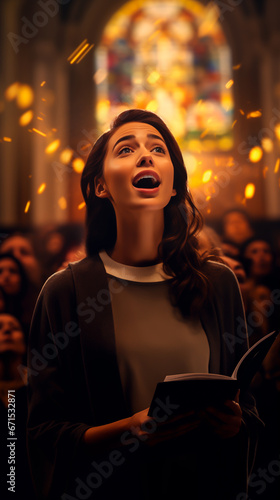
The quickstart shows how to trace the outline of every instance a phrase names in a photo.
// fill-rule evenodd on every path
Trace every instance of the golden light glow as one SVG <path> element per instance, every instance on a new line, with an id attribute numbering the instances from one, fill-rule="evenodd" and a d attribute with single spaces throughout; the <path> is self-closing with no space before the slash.
<path id="1" fill-rule="evenodd" d="M 274 172 L 275 173 L 277 173 L 279 170 L 280 159 L 278 158 L 275 165 Z"/>
<path id="2" fill-rule="evenodd" d="M 202 182 L 205 183 L 209 182 L 210 179 L 212 175 L 212 170 L 206 170 L 203 175 L 202 178 Z"/>
<path id="3" fill-rule="evenodd" d="M 46 137 L 46 134 L 41 131 L 37 130 L 39 129 L 33 128 L 32 127 L 32 131 L 33 131 L 40 135 L 44 137 Z"/>
<path id="4" fill-rule="evenodd" d="M 26 214 L 29 210 L 31 202 L 29 200 L 26 204 L 24 211 Z"/>
<path id="5" fill-rule="evenodd" d="M 19 82 L 16 82 L 12 84 L 5 90 L 5 96 L 6 100 L 11 101 L 16 98 L 19 90 L 20 86 Z"/>
<path id="6" fill-rule="evenodd" d="M 82 210 L 86 205 L 86 204 L 84 201 L 82 202 L 78 205 L 78 210 Z"/>
<path id="7" fill-rule="evenodd" d="M 156 112 L 158 108 L 158 104 L 156 100 L 152 100 L 147 104 L 146 109 L 147 111 Z"/>
<path id="8" fill-rule="evenodd" d="M 42 194 L 45 190 L 46 186 L 46 183 L 42 183 L 39 187 L 37 191 L 38 194 Z"/>
<path id="9" fill-rule="evenodd" d="M 234 83 L 234 81 L 235 80 L 231 79 L 226 83 L 225 87 L 228 89 L 230 89 Z"/>
<path id="10" fill-rule="evenodd" d="M 239 111 L 241 115 L 245 115 L 245 112 L 241 109 L 239 109 Z"/>
<path id="11" fill-rule="evenodd" d="M 66 201 L 65 197 L 60 197 L 58 201 L 58 204 L 61 210 L 65 210 L 67 207 L 67 199 Z"/>
<path id="12" fill-rule="evenodd" d="M 209 128 L 205 129 L 200 135 L 200 138 L 204 138 L 209 132 Z"/>
<path id="13" fill-rule="evenodd" d="M 279 123 L 275 125 L 274 131 L 276 136 L 279 141 L 280 139 L 280 123 Z"/>
<path id="14" fill-rule="evenodd" d="M 234 66 L 233 67 L 234 70 L 236 70 L 240 69 L 241 65 L 241 63 L 238 64 Z"/>
<path id="15" fill-rule="evenodd" d="M 65 149 L 61 151 L 59 158 L 62 163 L 66 164 L 70 163 L 71 160 L 73 155 L 73 150 L 69 148 L 65 148 Z"/>
<path id="16" fill-rule="evenodd" d="M 77 173 L 81 173 L 83 170 L 85 164 L 83 160 L 80 158 L 75 158 L 72 162 L 73 170 Z"/>
<path id="17" fill-rule="evenodd" d="M 218 142 L 219 148 L 223 151 L 228 151 L 232 149 L 234 144 L 233 138 L 229 137 L 223 137 L 218 140 Z"/>
<path id="18" fill-rule="evenodd" d="M 235 124 L 237 123 L 237 119 L 235 120 L 234 120 L 232 124 L 232 128 L 234 128 Z"/>
<path id="19" fill-rule="evenodd" d="M 268 170 L 268 166 L 265 166 L 263 169 L 263 176 L 265 179 L 266 175 L 266 174 Z"/>
<path id="20" fill-rule="evenodd" d="M 248 183 L 250 184 L 247 184 L 245 188 L 245 192 L 244 194 L 246 199 L 250 199 L 253 198 L 253 197 L 255 193 L 255 185 L 252 183 Z"/>
<path id="21" fill-rule="evenodd" d="M 21 85 L 18 91 L 16 99 L 17 99 L 17 103 L 18 107 L 23 108 L 29 107 L 33 102 L 34 98 L 34 94 L 32 88 L 28 85 Z"/>
<path id="22" fill-rule="evenodd" d="M 28 110 L 19 117 L 19 125 L 21 126 L 25 126 L 29 124 L 32 121 L 33 117 L 33 112 L 32 110 Z"/>
<path id="23" fill-rule="evenodd" d="M 257 146 L 256 146 L 252 148 L 249 153 L 249 160 L 254 163 L 256 163 L 260 161 L 263 155 L 263 151 L 261 147 Z"/>
<path id="24" fill-rule="evenodd" d="M 12 138 L 8 137 L 4 136 L 6 137 L 3 137 L 3 141 L 6 142 L 12 142 Z"/>
<path id="25" fill-rule="evenodd" d="M 46 81 L 42 81 L 40 85 L 42 88 L 46 83 Z"/>
<path id="26" fill-rule="evenodd" d="M 156 71 L 152 71 L 148 77 L 147 78 L 148 83 L 153 84 L 155 84 L 160 78 L 160 74 Z"/>
<path id="27" fill-rule="evenodd" d="M 246 119 L 255 118 L 262 116 L 262 112 L 259 110 L 255 110 L 257 111 L 252 111 L 248 113 L 247 113 L 246 117 L 248 118 Z"/>
<path id="28" fill-rule="evenodd" d="M 60 145 L 60 140 L 58 139 L 56 139 L 48 145 L 45 149 L 45 153 L 50 154 L 54 153 L 59 147 Z"/>

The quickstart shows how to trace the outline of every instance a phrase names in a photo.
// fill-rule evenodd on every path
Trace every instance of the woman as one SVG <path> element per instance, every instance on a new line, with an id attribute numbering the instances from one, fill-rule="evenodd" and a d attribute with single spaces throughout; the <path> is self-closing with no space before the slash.
<path id="1" fill-rule="evenodd" d="M 185 498 L 186 491 L 195 488 L 191 498 L 206 498 L 206 492 L 216 498 L 234 498 L 245 489 L 249 450 L 248 441 L 257 420 L 254 407 L 244 394 L 241 401 L 228 401 L 220 408 L 206 408 L 199 412 L 191 411 L 180 420 L 172 419 L 172 401 L 163 402 L 156 419 L 147 415 L 156 384 L 168 374 L 184 372 L 211 372 L 231 374 L 236 363 L 247 347 L 246 336 L 228 344 L 225 340 L 228 334 L 235 340 L 240 317 L 244 316 L 238 285 L 234 275 L 225 265 L 203 261 L 197 249 L 196 233 L 201 226 L 201 220 L 187 187 L 187 176 L 180 150 L 174 138 L 162 120 L 153 113 L 140 110 L 130 110 L 119 115 L 110 129 L 98 139 L 89 156 L 82 177 L 82 190 L 87 206 L 87 258 L 52 276 L 42 290 L 34 314 L 29 347 L 29 407 L 28 438 L 31 468 L 40 499 L 109 498 L 115 495 L 122 498 Z"/>

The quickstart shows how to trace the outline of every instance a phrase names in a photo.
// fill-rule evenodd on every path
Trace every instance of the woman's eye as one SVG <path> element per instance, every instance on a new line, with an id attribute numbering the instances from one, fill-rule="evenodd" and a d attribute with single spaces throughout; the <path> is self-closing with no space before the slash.
<path id="1" fill-rule="evenodd" d="M 165 152 L 164 148 L 161 147 L 161 146 L 157 146 L 153 148 L 153 152 L 154 151 L 157 153 L 161 153 L 165 154 Z"/>
<path id="2" fill-rule="evenodd" d="M 122 154 L 126 154 L 132 151 L 133 150 L 129 147 L 125 147 L 121 149 L 118 153 L 119 155 Z"/>

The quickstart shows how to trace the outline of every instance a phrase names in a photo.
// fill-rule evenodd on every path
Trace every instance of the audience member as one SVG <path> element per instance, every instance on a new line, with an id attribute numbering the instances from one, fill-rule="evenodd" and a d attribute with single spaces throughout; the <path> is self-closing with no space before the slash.
<path id="1" fill-rule="evenodd" d="M 239 246 L 246 240 L 254 235 L 254 231 L 248 215 L 244 209 L 238 208 L 235 208 L 228 210 L 223 214 L 222 221 L 222 240 L 227 241 Z"/>
<path id="2" fill-rule="evenodd" d="M 27 378 L 27 369 L 22 365 L 26 350 L 23 328 L 17 318 L 9 314 L 4 313 L 0 313 L 0 443 L 0 468 L 1 472 L 0 493 L 0 497 L 4 500 L 12 499 L 19 500 L 23 498 L 28 498 L 28 500 L 35 500 L 27 459 L 26 442 L 27 398 L 27 392 L 26 388 Z M 6 483 L 10 479 L 12 482 L 12 476 L 6 476 L 10 473 L 11 461 L 15 456 L 15 488 L 12 483 Z M 14 441 L 6 439 L 12 435 L 14 436 Z M 10 417 L 10 425 L 8 425 L 8 417 Z M 14 434 L 9 435 L 9 429 Z M 14 448 L 11 447 L 13 442 L 15 443 Z"/>
<path id="3" fill-rule="evenodd" d="M 275 266 L 273 250 L 271 244 L 265 239 L 259 236 L 254 236 L 243 243 L 240 250 L 240 254 L 244 264 L 249 279 L 252 280 L 252 284 L 255 285 L 260 282 L 267 285 L 270 288 L 280 285 L 276 271 Z"/>

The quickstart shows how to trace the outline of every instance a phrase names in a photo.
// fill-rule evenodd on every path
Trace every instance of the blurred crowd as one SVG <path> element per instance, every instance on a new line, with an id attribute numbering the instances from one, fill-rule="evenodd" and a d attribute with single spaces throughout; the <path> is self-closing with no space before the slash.
<path id="1" fill-rule="evenodd" d="M 68 262 L 79 260 L 85 256 L 83 229 L 79 225 L 70 227 L 45 227 L 29 233 L 11 232 L 0 239 L 0 437 L 1 447 L 0 466 L 2 471 L 7 470 L 7 388 L 15 391 L 17 404 L 16 411 L 17 458 L 19 462 L 16 493 L 12 498 L 22 498 L 22 491 L 30 500 L 34 498 L 27 466 L 25 440 L 27 374 L 26 363 L 26 349 L 31 318 L 38 294 L 43 284 L 50 275 L 66 266 Z M 206 252 L 232 269 L 238 281 L 243 299 L 248 328 L 250 346 L 267 334 L 280 326 L 280 235 L 267 233 L 267 237 L 259 233 L 244 210 L 237 208 L 224 212 L 218 229 L 206 224 L 198 236 L 199 250 L 202 254 Z M 266 425 L 256 461 L 256 467 L 269 463 L 280 450 L 279 437 L 280 360 L 280 340 L 278 339 L 270 350 L 252 384 L 252 391 L 255 395 L 260 416 Z M 6 475 L 2 473 L 0 487 L 6 491 Z M 273 492 L 276 481 L 270 487 L 266 498 L 274 499 Z"/>

